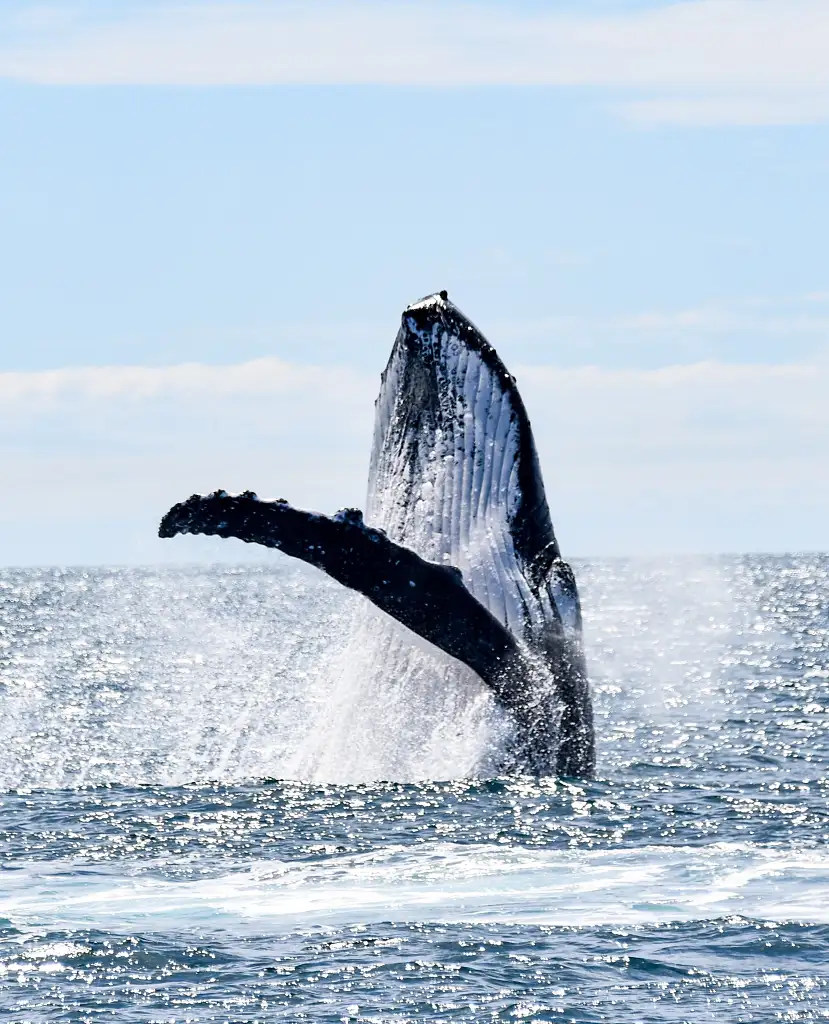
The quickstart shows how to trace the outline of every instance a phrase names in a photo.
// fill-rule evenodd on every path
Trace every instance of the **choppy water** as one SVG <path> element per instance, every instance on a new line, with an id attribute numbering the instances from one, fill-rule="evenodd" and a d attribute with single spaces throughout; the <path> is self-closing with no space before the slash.
<path id="1" fill-rule="evenodd" d="M 456 681 L 425 653 L 401 675 L 372 640 L 377 622 L 331 583 L 276 559 L 264 569 L 32 571 L 0 572 L 0 1018 L 12 1021 L 803 1021 L 829 1018 L 829 611 L 829 555 L 587 563 L 577 567 L 585 604 L 588 647 L 598 713 L 599 775 L 591 784 L 488 778 L 487 767 L 505 726 L 473 680 Z"/>

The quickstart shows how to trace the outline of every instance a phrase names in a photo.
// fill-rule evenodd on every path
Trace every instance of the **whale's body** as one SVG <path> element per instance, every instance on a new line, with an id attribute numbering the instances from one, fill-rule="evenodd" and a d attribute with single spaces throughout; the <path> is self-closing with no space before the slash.
<path id="1" fill-rule="evenodd" d="M 530 422 L 514 381 L 492 347 L 443 293 L 429 296 L 405 309 L 377 399 L 365 522 L 355 509 L 330 518 L 298 510 L 283 502 L 262 502 L 254 494 L 193 496 L 166 515 L 159 533 L 216 533 L 273 546 L 320 567 L 446 653 L 470 666 L 514 717 L 517 738 L 512 763 L 540 774 L 591 775 L 595 761 L 591 704 L 582 648 L 580 605 L 573 572 L 561 557 L 552 526 Z"/>

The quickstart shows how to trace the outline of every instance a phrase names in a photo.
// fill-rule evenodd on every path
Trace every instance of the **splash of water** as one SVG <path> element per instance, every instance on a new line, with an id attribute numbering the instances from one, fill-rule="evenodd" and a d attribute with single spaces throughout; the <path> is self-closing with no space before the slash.
<path id="1" fill-rule="evenodd" d="M 279 778 L 318 781 L 420 780 L 494 775 L 510 727 L 478 679 L 354 596 L 314 571 L 279 559 L 267 566 L 179 570 L 10 570 L 0 574 L 0 700 L 0 785 L 9 788 L 135 782 L 178 784 L 205 779 Z M 772 613 L 760 610 L 758 584 L 747 570 L 711 559 L 652 562 L 590 562 L 577 567 L 583 583 L 587 651 L 596 700 L 601 774 L 633 752 L 694 766 L 690 750 L 700 730 L 726 715 L 741 681 L 733 675 L 733 658 L 786 640 Z"/>
<path id="2" fill-rule="evenodd" d="M 198 779 L 284 778 L 347 781 L 392 778 L 403 781 L 467 776 L 485 768 L 507 727 L 487 691 L 471 672 L 451 662 L 356 598 L 310 570 L 279 567 L 275 569 L 44 571 L 7 572 L 4 577 L 4 712 L 0 729 L 2 786 L 44 788 L 111 782 L 185 783 Z"/>

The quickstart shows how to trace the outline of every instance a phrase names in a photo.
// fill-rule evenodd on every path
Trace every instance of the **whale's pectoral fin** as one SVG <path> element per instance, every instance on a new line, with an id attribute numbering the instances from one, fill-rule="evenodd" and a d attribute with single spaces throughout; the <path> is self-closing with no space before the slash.
<path id="1" fill-rule="evenodd" d="M 502 704 L 515 712 L 526 704 L 526 667 L 513 635 L 467 590 L 459 570 L 427 561 L 409 549 L 390 540 L 384 532 L 365 526 L 360 510 L 346 509 L 331 517 L 293 507 L 285 501 L 261 501 L 251 491 L 235 496 L 220 490 L 205 496 L 196 495 L 172 507 L 160 522 L 159 537 L 188 533 L 231 537 L 277 549 L 317 567 L 350 589 L 356 590 L 389 615 L 449 655 L 468 665 L 495 693 Z"/>

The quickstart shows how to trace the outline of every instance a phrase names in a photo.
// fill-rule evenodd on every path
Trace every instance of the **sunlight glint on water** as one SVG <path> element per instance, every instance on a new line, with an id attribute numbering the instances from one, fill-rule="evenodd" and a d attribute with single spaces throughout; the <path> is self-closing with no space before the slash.
<path id="1" fill-rule="evenodd" d="M 577 567 L 586 613 L 586 635 L 597 708 L 599 777 L 591 783 L 490 778 L 506 726 L 474 678 L 460 679 L 422 646 L 414 653 L 360 602 L 326 581 L 275 558 L 269 567 L 226 570 L 7 571 L 0 576 L 0 777 L 2 781 L 0 1011 L 8 1020 L 86 1019 L 183 1020 L 677 1020 L 817 1020 L 829 1017 L 829 829 L 827 767 L 829 558 L 821 556 L 590 562 Z"/>

